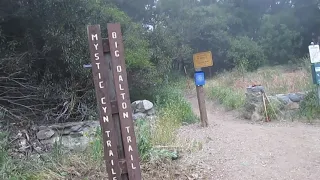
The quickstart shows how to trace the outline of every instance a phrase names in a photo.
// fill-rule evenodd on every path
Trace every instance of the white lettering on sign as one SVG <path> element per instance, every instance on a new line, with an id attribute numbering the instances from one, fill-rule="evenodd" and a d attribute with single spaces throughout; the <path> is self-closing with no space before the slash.
<path id="1" fill-rule="evenodd" d="M 121 94 L 123 101 L 125 98 L 124 97 L 125 93 L 121 93 L 120 96 Z"/>
<path id="2" fill-rule="evenodd" d="M 123 79 L 121 75 L 119 75 L 119 82 L 122 81 L 123 83 Z"/>
<path id="3" fill-rule="evenodd" d="M 103 81 L 100 81 L 99 84 L 99 88 L 102 89 L 105 87 L 103 86 L 102 85 Z"/>
<path id="4" fill-rule="evenodd" d="M 130 151 L 133 152 L 132 146 L 130 144 L 128 149 L 129 153 Z"/>
<path id="5" fill-rule="evenodd" d="M 112 150 L 109 150 L 109 156 L 114 156 L 114 155 Z"/>
<path id="6" fill-rule="evenodd" d="M 117 66 L 116 70 L 117 68 L 117 72 L 122 72 L 122 70 L 121 66 Z"/>
<path id="7" fill-rule="evenodd" d="M 112 169 L 112 174 L 116 174 L 114 171 L 114 169 Z"/>
<path id="8" fill-rule="evenodd" d="M 110 148 L 115 147 L 117 146 L 115 145 L 114 145 L 111 139 L 111 130 L 106 130 L 105 133 L 107 136 L 105 140 L 106 141 L 104 147 L 105 145 L 105 150 L 110 159 L 111 168 L 109 169 L 111 170 L 110 179 L 117 180 L 117 173 L 115 170 L 115 165 L 117 165 L 118 164 L 114 162 L 117 157 L 113 157 L 115 156 L 113 150 Z M 103 58 L 100 58 L 99 49 L 100 47 L 98 43 L 97 44 L 98 39 L 99 41 L 98 34 L 91 34 L 91 39 L 93 42 L 94 50 L 97 52 L 94 52 L 94 58 L 96 67 L 98 71 L 97 73 L 99 81 L 98 80 L 98 85 L 100 89 L 104 89 L 105 88 L 104 83 L 103 79 L 102 81 L 102 76 L 100 70 L 101 70 L 100 66 L 100 62 L 99 61 Z M 100 101 L 102 106 L 102 122 L 105 123 L 109 123 L 109 117 L 107 114 L 107 106 L 105 106 L 105 105 L 110 102 L 107 102 L 106 97 L 100 97 Z M 116 38 L 116 33 L 115 36 Z"/>
<path id="9" fill-rule="evenodd" d="M 118 108 L 121 108 L 122 115 L 122 119 L 128 119 L 129 117 L 128 104 L 126 97 L 125 88 L 124 90 L 125 85 L 123 83 L 125 82 L 123 76 L 123 69 L 124 69 L 120 63 L 115 66 L 116 70 L 116 74 L 114 74 L 115 78 L 117 78 L 119 80 L 119 84 L 115 86 L 118 88 L 118 93 L 120 89 L 120 91 L 123 91 L 120 94 L 120 99 L 118 99 L 118 103 L 122 105 Z M 128 153 L 129 153 L 128 156 L 129 156 L 131 161 L 127 162 L 130 168 L 130 163 L 132 169 L 136 169 L 136 168 L 134 164 L 133 152 L 134 150 L 132 144 L 132 137 L 130 133 L 132 133 L 130 129 L 133 128 L 130 126 L 125 127 L 126 130 L 124 135 L 123 133 L 124 141 L 128 141 L 126 142 L 127 144 L 125 148 Z M 113 52 L 112 52 L 116 58 L 120 57 L 120 53 L 123 51 L 120 52 L 120 49 L 118 49 L 118 43 L 116 39 L 117 39 L 117 32 L 112 32 L 111 35 L 112 38 L 115 39 L 115 44 L 114 42 L 115 48 Z"/>
<path id="10" fill-rule="evenodd" d="M 125 127 L 127 131 L 127 133 L 130 133 L 130 127 Z"/>
<path id="11" fill-rule="evenodd" d="M 111 147 L 111 141 L 110 140 L 106 140 L 108 141 L 106 142 L 108 147 Z"/>
<path id="12" fill-rule="evenodd" d="M 104 97 L 102 98 L 101 99 L 101 104 L 105 105 L 106 104 L 105 99 L 105 97 Z"/>
<path id="13" fill-rule="evenodd" d="M 115 39 L 117 38 L 117 36 L 116 32 L 112 32 L 112 38 Z"/>
<path id="14" fill-rule="evenodd" d="M 127 107 L 127 106 L 126 102 L 123 102 L 122 105 L 122 109 L 126 109 Z"/>
<path id="15" fill-rule="evenodd" d="M 103 120 L 104 124 L 105 122 L 109 122 L 109 117 L 107 116 L 103 116 Z"/>
<path id="16" fill-rule="evenodd" d="M 91 37 L 92 37 L 92 41 L 97 41 L 98 39 L 98 35 L 96 34 L 92 34 Z"/>
<path id="17" fill-rule="evenodd" d="M 129 113 L 128 112 L 124 112 L 123 114 L 123 118 L 129 118 Z"/>
<path id="18" fill-rule="evenodd" d="M 98 44 L 94 44 L 95 50 L 98 50 Z M 96 54 L 98 54 L 97 52 Z"/>
<path id="19" fill-rule="evenodd" d="M 117 57 L 121 56 L 119 54 L 119 50 L 116 50 L 115 52 L 115 56 Z"/>
<path id="20" fill-rule="evenodd" d="M 99 53 L 95 53 L 95 60 L 99 60 Z"/>
<path id="21" fill-rule="evenodd" d="M 119 88 L 120 90 L 124 90 L 121 83 L 120 85 L 119 83 Z"/>
<path id="22" fill-rule="evenodd" d="M 110 136 L 110 131 L 105 131 L 105 133 L 106 133 L 109 138 Z"/>
<path id="23" fill-rule="evenodd" d="M 127 138 L 127 142 L 129 143 L 133 142 L 131 140 L 131 136 L 128 136 Z"/>
<path id="24" fill-rule="evenodd" d="M 97 69 L 100 70 L 100 63 L 94 63 L 97 65 Z M 98 73 L 99 79 L 101 79 L 101 73 Z"/>

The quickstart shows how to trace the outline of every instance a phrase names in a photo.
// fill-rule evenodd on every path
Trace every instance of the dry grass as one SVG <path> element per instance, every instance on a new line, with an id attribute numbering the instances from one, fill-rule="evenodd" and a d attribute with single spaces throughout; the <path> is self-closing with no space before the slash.
<path id="1" fill-rule="evenodd" d="M 218 101 L 226 107 L 230 109 L 237 109 L 243 107 L 245 100 L 245 96 L 246 88 L 252 85 L 260 85 L 264 86 L 265 90 L 268 95 L 281 94 L 293 93 L 298 92 L 304 92 L 312 89 L 312 80 L 311 76 L 309 59 L 305 58 L 301 58 L 301 65 L 289 66 L 281 66 L 267 67 L 261 68 L 254 72 L 250 72 L 242 73 L 236 70 L 222 73 L 211 79 L 207 80 L 207 83 L 205 87 L 208 96 L 212 99 Z"/>
<path id="2" fill-rule="evenodd" d="M 246 88 L 251 85 L 259 84 L 265 87 L 266 91 L 270 93 L 275 94 L 298 92 L 304 91 L 309 89 L 312 82 L 311 75 L 305 68 L 300 68 L 295 70 L 291 70 L 281 66 L 276 67 L 268 67 L 262 68 L 254 72 L 250 73 L 242 74 L 236 71 L 227 72 L 219 75 L 216 77 L 208 81 L 206 88 L 210 88 L 218 86 L 228 87 L 233 89 L 235 91 L 241 92 L 245 92 Z"/>

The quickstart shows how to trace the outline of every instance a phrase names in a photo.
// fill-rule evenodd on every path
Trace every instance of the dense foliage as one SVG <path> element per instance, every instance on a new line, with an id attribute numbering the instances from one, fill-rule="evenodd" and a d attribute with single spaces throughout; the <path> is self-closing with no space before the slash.
<path id="1" fill-rule="evenodd" d="M 0 116 L 18 120 L 31 118 L 35 121 L 56 122 L 75 119 L 80 120 L 92 115 L 90 110 L 95 108 L 94 96 L 90 69 L 85 69 L 81 66 L 89 62 L 88 48 L 86 34 L 86 24 L 101 24 L 104 34 L 106 22 L 120 22 L 124 36 L 126 61 L 128 68 L 131 95 L 134 100 L 143 97 L 153 97 L 152 92 L 168 80 L 168 75 L 173 71 L 179 71 L 183 72 L 184 66 L 188 69 L 192 69 L 192 53 L 209 50 L 213 52 L 215 64 L 213 71 L 219 71 L 235 67 L 251 71 L 264 65 L 295 63 L 300 57 L 306 54 L 311 41 L 318 43 L 320 35 L 320 20 L 319 0 L 277 0 L 157 0 L 40 0 L 9 0 L 0 2 Z M 145 25 L 153 26 L 150 30 L 145 29 Z"/>

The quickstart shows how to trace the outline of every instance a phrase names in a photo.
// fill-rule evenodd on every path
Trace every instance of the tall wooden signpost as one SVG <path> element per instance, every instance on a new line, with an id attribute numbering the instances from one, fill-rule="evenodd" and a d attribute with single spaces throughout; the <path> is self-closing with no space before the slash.
<path id="1" fill-rule="evenodd" d="M 193 59 L 195 71 L 195 75 L 194 76 L 197 94 L 198 101 L 200 114 L 201 124 L 202 127 L 207 127 L 208 125 L 208 120 L 206 108 L 205 99 L 205 95 L 203 85 L 205 85 L 205 78 L 204 73 L 201 69 L 201 68 L 206 67 L 213 66 L 213 62 L 212 55 L 210 51 L 206 51 L 208 52 L 203 52 L 197 53 L 193 55 Z"/>
<path id="2" fill-rule="evenodd" d="M 104 158 L 106 165 L 108 176 L 110 180 L 141 180 L 141 176 L 140 163 L 132 117 L 132 112 L 128 87 L 127 76 L 124 55 L 124 49 L 120 24 L 116 23 L 117 24 L 107 24 L 108 33 L 107 31 L 108 39 L 103 39 L 101 35 L 100 25 L 93 25 L 87 26 L 88 39 L 91 58 L 91 64 L 96 95 L 99 111 L 100 123 L 103 136 Z"/>

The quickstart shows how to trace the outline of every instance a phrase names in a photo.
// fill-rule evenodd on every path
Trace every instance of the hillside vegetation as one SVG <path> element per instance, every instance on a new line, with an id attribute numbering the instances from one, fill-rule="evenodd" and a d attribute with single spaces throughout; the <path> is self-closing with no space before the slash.
<path id="1" fill-rule="evenodd" d="M 304 1 L 246 1 L 176 0 L 165 0 L 155 1 L 151 0 L 123 1 L 116 0 L 62 1 L 49 0 L 39 1 L 14 0 L 1 2 L 0 21 L 0 37 L 1 91 L 0 98 L 1 116 L 11 121 L 18 121 L 23 124 L 59 122 L 81 120 L 94 116 L 94 96 L 91 75 L 89 69 L 85 69 L 81 66 L 89 62 L 88 49 L 86 37 L 86 24 L 101 24 L 105 33 L 106 22 L 120 22 L 123 29 L 131 95 L 132 99 L 147 98 L 153 100 L 154 91 L 164 83 L 168 83 L 168 78 L 173 71 L 183 72 L 184 66 L 192 73 L 192 53 L 209 50 L 213 53 L 215 65 L 210 72 L 218 72 L 235 68 L 241 72 L 254 70 L 265 65 L 281 65 L 299 63 L 301 57 L 307 53 L 307 46 L 311 41 L 318 42 L 318 0 Z M 145 25 L 152 26 L 151 30 L 146 31 Z"/>
<path id="2" fill-rule="evenodd" d="M 242 108 L 245 88 L 253 84 L 261 84 L 266 87 L 268 93 L 286 93 L 310 90 L 314 88 L 311 79 L 308 46 L 311 42 L 320 43 L 320 0 L 196 0 L 14 0 L 2 0 L 0 4 L 0 179 L 48 179 L 81 178 L 94 179 L 105 178 L 101 149 L 102 149 L 100 135 L 86 153 L 63 156 L 58 146 L 45 162 L 26 162 L 12 158 L 9 152 L 11 140 L 9 135 L 11 127 L 28 128 L 35 124 L 46 124 L 97 119 L 96 103 L 91 70 L 82 67 L 90 62 L 86 30 L 88 24 L 101 24 L 103 34 L 106 38 L 106 24 L 116 22 L 121 24 L 124 40 L 126 62 L 131 100 L 147 99 L 155 103 L 158 118 L 154 132 L 150 132 L 148 124 L 144 121 L 136 121 L 139 153 L 142 158 L 146 177 L 160 178 L 162 171 L 168 171 L 174 175 L 174 168 L 167 167 L 158 172 L 159 177 L 154 175 L 147 166 L 151 161 L 166 158 L 176 158 L 178 153 L 156 148 L 160 146 L 174 146 L 177 131 L 181 125 L 197 122 L 198 118 L 193 113 L 189 103 L 185 99 L 185 92 L 194 84 L 188 80 L 194 73 L 192 54 L 203 51 L 212 51 L 215 66 L 208 68 L 203 68 L 209 80 L 206 89 L 210 97 L 233 109 Z M 320 114 L 320 110 L 317 106 L 315 92 L 307 95 L 311 102 L 303 106 L 307 116 L 313 118 Z M 155 163 L 155 169 L 162 167 Z"/>

